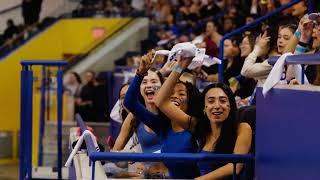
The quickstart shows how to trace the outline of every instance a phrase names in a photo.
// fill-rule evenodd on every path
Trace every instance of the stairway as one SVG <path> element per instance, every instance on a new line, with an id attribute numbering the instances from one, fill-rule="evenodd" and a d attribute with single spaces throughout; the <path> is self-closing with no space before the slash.
<path id="1" fill-rule="evenodd" d="M 57 165 L 57 124 L 52 122 L 47 122 L 46 124 L 43 142 L 43 166 L 56 167 Z M 108 123 L 98 123 L 90 122 L 86 124 L 94 129 L 94 133 L 97 138 L 99 143 L 101 144 L 108 150 L 106 142 L 107 136 L 110 135 L 110 124 Z M 62 156 L 63 164 L 65 163 L 70 153 L 69 146 L 69 133 L 71 127 L 76 127 L 76 123 L 74 122 L 63 122 L 62 135 L 62 146 L 63 158 Z"/>

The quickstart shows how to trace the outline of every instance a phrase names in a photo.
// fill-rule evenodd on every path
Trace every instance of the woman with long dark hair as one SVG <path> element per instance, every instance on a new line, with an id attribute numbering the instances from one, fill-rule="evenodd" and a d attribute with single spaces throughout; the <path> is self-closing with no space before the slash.
<path id="1" fill-rule="evenodd" d="M 249 152 L 251 144 L 252 132 L 250 125 L 245 122 L 239 122 L 236 117 L 237 109 L 235 99 L 232 90 L 227 85 L 219 83 L 209 85 L 205 88 L 202 94 L 202 98 L 205 106 L 203 111 L 204 115 L 203 119 L 198 123 L 196 133 L 199 140 L 200 149 L 200 153 L 209 154 L 209 153 L 226 154 L 246 154 Z M 197 179 L 219 179 L 231 177 L 233 172 L 233 163 L 205 162 L 199 162 L 198 164 L 201 176 Z M 243 164 L 237 164 L 237 174 L 239 174 L 242 169 Z"/>
<path id="2" fill-rule="evenodd" d="M 251 134 L 252 134 L 250 125 L 247 123 L 238 122 L 236 118 L 237 109 L 233 93 L 228 86 L 220 83 L 210 85 L 204 89 L 202 100 L 200 97 L 194 101 L 191 100 L 198 96 L 186 93 L 184 89 L 186 88 L 177 81 L 180 76 L 182 71 L 188 67 L 192 60 L 192 57 L 188 58 L 182 58 L 179 59 L 170 75 L 161 88 L 156 99 L 156 104 L 159 108 L 170 120 L 173 132 L 177 133 L 181 133 L 180 138 L 168 137 L 170 141 L 176 140 L 175 141 L 176 146 L 181 139 L 189 136 L 190 141 L 195 138 L 198 139 L 201 153 L 217 153 L 230 154 L 234 153 L 241 154 L 246 154 L 249 152 L 251 143 Z M 232 164 L 218 163 L 207 163 L 199 162 L 198 166 L 200 171 L 201 176 L 198 178 L 213 179 L 225 178 L 232 174 L 233 168 Z M 242 168 L 242 165 L 238 163 L 237 172 L 238 174 Z"/>
<path id="3" fill-rule="evenodd" d="M 194 118 L 201 114 L 201 111 L 196 111 L 197 107 L 199 110 L 201 104 L 199 100 L 200 94 L 195 87 L 188 83 L 178 83 L 176 86 L 174 81 L 173 87 L 171 82 L 172 78 L 172 74 L 181 73 L 178 68 L 174 68 L 168 79 L 161 88 L 159 86 L 153 88 L 155 89 L 160 88 L 160 90 L 157 95 L 146 89 L 146 95 L 152 97 L 156 96 L 155 103 L 161 111 L 157 108 L 152 111 L 147 109 L 139 103 L 138 97 L 140 84 L 142 83 L 146 76 L 151 71 L 148 71 L 151 66 L 151 60 L 155 52 L 152 52 L 142 57 L 138 71 L 130 86 L 124 102 L 125 106 L 141 121 L 153 130 L 161 139 L 161 153 L 193 153 L 197 151 L 193 137 L 191 131 L 189 131 L 188 125 L 181 123 L 175 119 L 174 114 L 168 114 L 171 112 L 176 112 L 183 115 L 182 121 L 189 122 L 189 127 L 196 122 L 197 118 Z M 186 179 L 194 178 L 198 176 L 197 166 L 192 163 L 174 163 L 164 162 L 168 169 L 171 178 Z M 166 104 L 168 97 L 170 98 L 169 106 L 167 108 L 163 108 Z M 169 87 L 171 89 L 175 89 L 173 92 L 165 90 Z M 170 79 L 170 85 L 166 82 Z M 196 105 L 198 101 L 199 106 Z"/>

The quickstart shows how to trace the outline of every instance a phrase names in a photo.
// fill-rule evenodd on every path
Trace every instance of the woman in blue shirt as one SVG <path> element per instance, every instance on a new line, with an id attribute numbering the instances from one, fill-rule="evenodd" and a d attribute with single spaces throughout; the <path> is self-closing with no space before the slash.
<path id="1" fill-rule="evenodd" d="M 204 105 L 203 112 L 204 116 L 200 119 L 185 111 L 186 107 L 185 98 L 186 96 L 183 87 L 180 83 L 176 83 L 180 76 L 182 70 L 187 68 L 191 62 L 192 58 L 185 58 L 178 60 L 176 66 L 161 88 L 156 99 L 156 104 L 163 113 L 171 120 L 172 128 L 176 131 L 189 131 L 194 132 L 194 134 L 199 141 L 200 149 L 200 153 L 247 154 L 250 149 L 252 134 L 251 126 L 245 122 L 237 122 L 236 117 L 237 109 L 234 96 L 231 90 L 227 85 L 219 83 L 207 86 L 204 90 L 202 99 L 197 100 Z M 198 165 L 201 175 L 198 179 L 220 179 L 228 177 L 233 173 L 233 164 L 220 163 L 214 162 L 199 162 Z M 242 170 L 242 164 L 237 164 L 237 174 Z M 187 104 L 193 108 L 202 107 L 195 104 Z M 172 96 L 168 93 L 173 91 Z"/>
<path id="2" fill-rule="evenodd" d="M 162 146 L 161 151 L 163 153 L 193 153 L 197 151 L 196 144 L 191 132 L 190 126 L 191 127 L 201 115 L 200 93 L 196 88 L 189 83 L 183 83 L 179 82 L 177 85 L 173 84 L 174 92 L 170 91 L 166 91 L 168 84 L 164 83 L 157 95 L 155 101 L 161 111 L 151 111 L 147 109 L 139 102 L 138 97 L 140 86 L 143 82 L 146 74 L 150 73 L 149 69 L 151 65 L 151 60 L 155 52 L 153 51 L 142 57 L 139 68 L 135 77 L 132 82 L 126 95 L 124 104 L 137 118 L 151 128 L 161 139 Z M 189 179 L 197 177 L 199 173 L 197 167 L 194 163 L 173 163 L 165 162 L 165 165 L 168 167 L 170 176 L 172 178 L 185 179 Z M 176 121 L 175 117 L 170 114 L 171 111 L 176 111 L 181 114 L 191 114 L 183 116 L 189 124 L 185 126 L 185 125 Z M 170 97 L 168 108 L 163 108 L 162 102 L 166 102 L 164 98 L 158 98 L 161 97 Z M 173 71 L 178 71 L 178 69 L 173 69 Z"/>

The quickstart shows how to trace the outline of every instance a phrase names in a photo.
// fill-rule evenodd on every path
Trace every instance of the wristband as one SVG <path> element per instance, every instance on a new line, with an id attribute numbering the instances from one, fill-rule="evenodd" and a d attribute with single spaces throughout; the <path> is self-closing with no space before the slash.
<path id="1" fill-rule="evenodd" d="M 180 74 L 181 74 L 184 69 L 182 67 L 177 64 L 175 64 L 172 69 L 172 71 L 176 72 Z"/>
<path id="2" fill-rule="evenodd" d="M 299 41 L 298 45 L 299 45 L 306 48 L 308 45 L 309 44 Z"/>
<path id="3" fill-rule="evenodd" d="M 137 68 L 136 75 L 142 78 L 147 75 L 148 75 L 148 72 L 143 73 L 143 74 L 139 72 L 139 68 L 138 70 Z"/>
<path id="4" fill-rule="evenodd" d="M 296 30 L 294 34 L 295 37 L 299 39 L 301 38 L 302 33 L 298 30 Z"/>
<path id="5" fill-rule="evenodd" d="M 300 46 L 302 45 L 297 45 L 295 49 L 295 52 L 299 54 L 304 53 L 306 51 L 306 47 Z"/>

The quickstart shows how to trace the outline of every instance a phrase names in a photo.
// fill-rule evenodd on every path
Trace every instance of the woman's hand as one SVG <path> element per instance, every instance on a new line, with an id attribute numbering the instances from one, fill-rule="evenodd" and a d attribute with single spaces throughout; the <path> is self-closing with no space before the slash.
<path id="1" fill-rule="evenodd" d="M 142 56 L 139 66 L 138 71 L 137 73 L 141 75 L 143 75 L 147 74 L 147 72 L 150 68 L 152 64 L 152 62 L 151 62 L 154 55 L 155 55 L 155 51 L 153 50 L 151 50 L 151 51 L 147 53 L 148 54 Z"/>
<path id="2" fill-rule="evenodd" d="M 183 57 L 181 56 L 178 60 L 178 62 L 177 62 L 179 66 L 183 68 L 184 69 L 185 69 L 189 66 L 192 61 L 192 59 L 195 57 Z"/>
<path id="3" fill-rule="evenodd" d="M 173 65 L 174 67 L 174 65 L 178 62 L 174 61 L 169 62 L 169 61 L 165 63 L 164 66 L 158 71 L 164 76 L 166 76 L 171 73 Z"/>
<path id="4" fill-rule="evenodd" d="M 266 30 L 262 36 L 261 34 L 257 37 L 256 44 L 262 49 L 266 48 L 268 44 L 270 41 L 270 36 L 267 36 L 267 33 Z"/>
<path id="5" fill-rule="evenodd" d="M 299 23 L 298 29 L 301 33 L 300 41 L 306 43 L 308 43 L 311 38 L 313 30 L 314 25 L 312 21 L 309 18 L 307 14 L 305 15 L 301 18 L 301 19 Z"/>
<path id="6" fill-rule="evenodd" d="M 270 37 L 268 37 L 266 32 L 265 31 L 263 35 L 260 34 L 257 38 L 256 40 L 256 44 L 254 50 L 255 51 L 257 52 L 257 56 L 259 57 L 263 56 L 266 52 L 267 49 L 269 49 L 268 44 L 270 41 Z"/>

